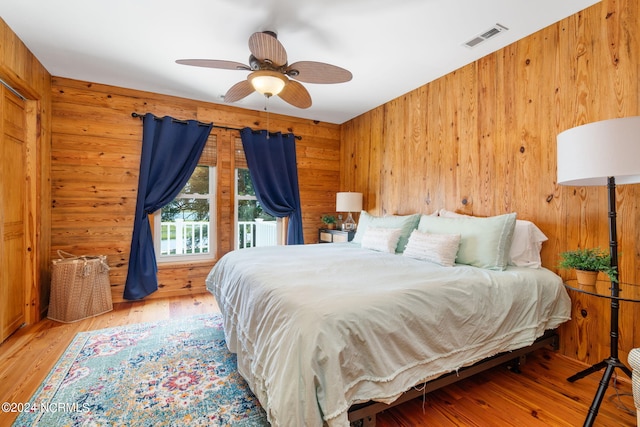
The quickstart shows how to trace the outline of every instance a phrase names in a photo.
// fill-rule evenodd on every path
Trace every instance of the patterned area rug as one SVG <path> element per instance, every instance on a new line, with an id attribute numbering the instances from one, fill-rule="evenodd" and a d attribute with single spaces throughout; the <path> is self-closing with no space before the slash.
<path id="1" fill-rule="evenodd" d="M 236 357 L 226 349 L 220 314 L 213 314 L 161 322 L 132 325 L 82 333 L 78 334 L 30 401 L 31 412 L 22 412 L 13 426 L 264 426 L 268 425 L 264 411 L 236 369 Z"/>

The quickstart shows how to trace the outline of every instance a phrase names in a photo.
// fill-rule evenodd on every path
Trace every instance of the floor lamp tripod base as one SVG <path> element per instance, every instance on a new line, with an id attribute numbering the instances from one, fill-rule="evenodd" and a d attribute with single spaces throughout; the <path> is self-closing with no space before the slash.
<path id="1" fill-rule="evenodd" d="M 605 368 L 604 373 L 597 390 L 584 423 L 584 427 L 591 427 L 593 424 L 597 415 L 601 403 L 604 397 L 610 381 L 616 368 L 620 368 L 624 372 L 631 378 L 631 370 L 626 366 L 617 358 L 613 357 L 610 357 L 599 362 L 586 369 L 575 374 L 566 380 L 570 382 L 574 382 L 591 374 L 599 371 Z"/>

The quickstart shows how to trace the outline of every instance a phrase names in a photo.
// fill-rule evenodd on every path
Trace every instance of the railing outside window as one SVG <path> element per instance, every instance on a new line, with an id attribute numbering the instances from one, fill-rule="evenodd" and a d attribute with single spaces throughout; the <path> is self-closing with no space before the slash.
<path id="1" fill-rule="evenodd" d="M 177 220 L 174 222 L 161 222 L 161 255 L 180 255 L 209 253 L 209 223 L 202 221 L 185 221 Z M 253 247 L 266 246 L 275 246 L 277 243 L 277 232 L 276 221 L 265 221 L 258 219 L 254 221 L 244 221 L 238 222 L 238 231 L 236 235 L 238 239 L 238 249 Z"/>
<path id="2" fill-rule="evenodd" d="M 260 219 L 256 219 L 255 221 L 239 221 L 237 234 L 238 240 L 237 248 L 240 249 L 252 247 L 269 246 L 275 246 L 277 243 L 277 232 L 276 221 L 264 221 Z"/>
<path id="3" fill-rule="evenodd" d="M 209 253 L 209 222 L 203 221 L 184 221 L 176 218 L 175 222 L 161 222 L 161 255 L 175 255 L 200 254 Z"/>

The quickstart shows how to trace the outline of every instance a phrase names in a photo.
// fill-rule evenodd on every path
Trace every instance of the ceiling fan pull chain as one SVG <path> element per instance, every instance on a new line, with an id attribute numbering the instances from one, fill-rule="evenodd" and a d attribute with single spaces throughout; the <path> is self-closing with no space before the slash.
<path id="1" fill-rule="evenodd" d="M 269 137 L 269 114 L 268 105 L 269 97 L 267 96 L 265 96 L 265 105 L 264 110 L 266 111 L 267 121 L 267 127 L 266 125 L 267 133 L 266 138 L 268 141 Z"/>

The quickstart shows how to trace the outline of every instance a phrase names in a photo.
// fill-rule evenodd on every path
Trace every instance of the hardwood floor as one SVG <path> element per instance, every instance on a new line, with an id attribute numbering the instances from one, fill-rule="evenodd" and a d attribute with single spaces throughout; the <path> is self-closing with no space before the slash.
<path id="1" fill-rule="evenodd" d="M 548 350 L 540 350 L 528 356 L 520 373 L 511 372 L 504 366 L 497 367 L 431 393 L 423 399 L 419 398 L 400 406 L 401 411 L 390 411 L 379 414 L 377 419 L 379 427 L 398 426 L 549 426 L 581 426 L 602 376 L 602 371 L 571 384 L 565 380 L 585 366 Z M 596 418 L 594 426 L 636 426 L 635 410 L 629 381 L 625 380 L 609 387 Z"/>
<path id="2" fill-rule="evenodd" d="M 567 377 L 584 368 L 582 364 L 547 350 L 539 350 L 528 357 L 520 373 L 511 372 L 506 367 L 500 366 L 380 413 L 377 419 L 378 427 L 465 426 L 581 426 L 602 375 L 601 371 L 573 383 L 566 382 Z M 63 324 L 46 319 L 34 325 L 22 328 L 0 346 L 0 402 L 27 402 L 77 333 L 83 331 L 218 311 L 218 306 L 210 294 L 115 304 L 113 312 L 71 324 Z M 629 380 L 620 375 L 618 380 L 610 385 L 601 406 L 595 426 L 636 426 L 636 420 Z M 0 426 L 9 426 L 18 414 L 0 412 Z"/>

